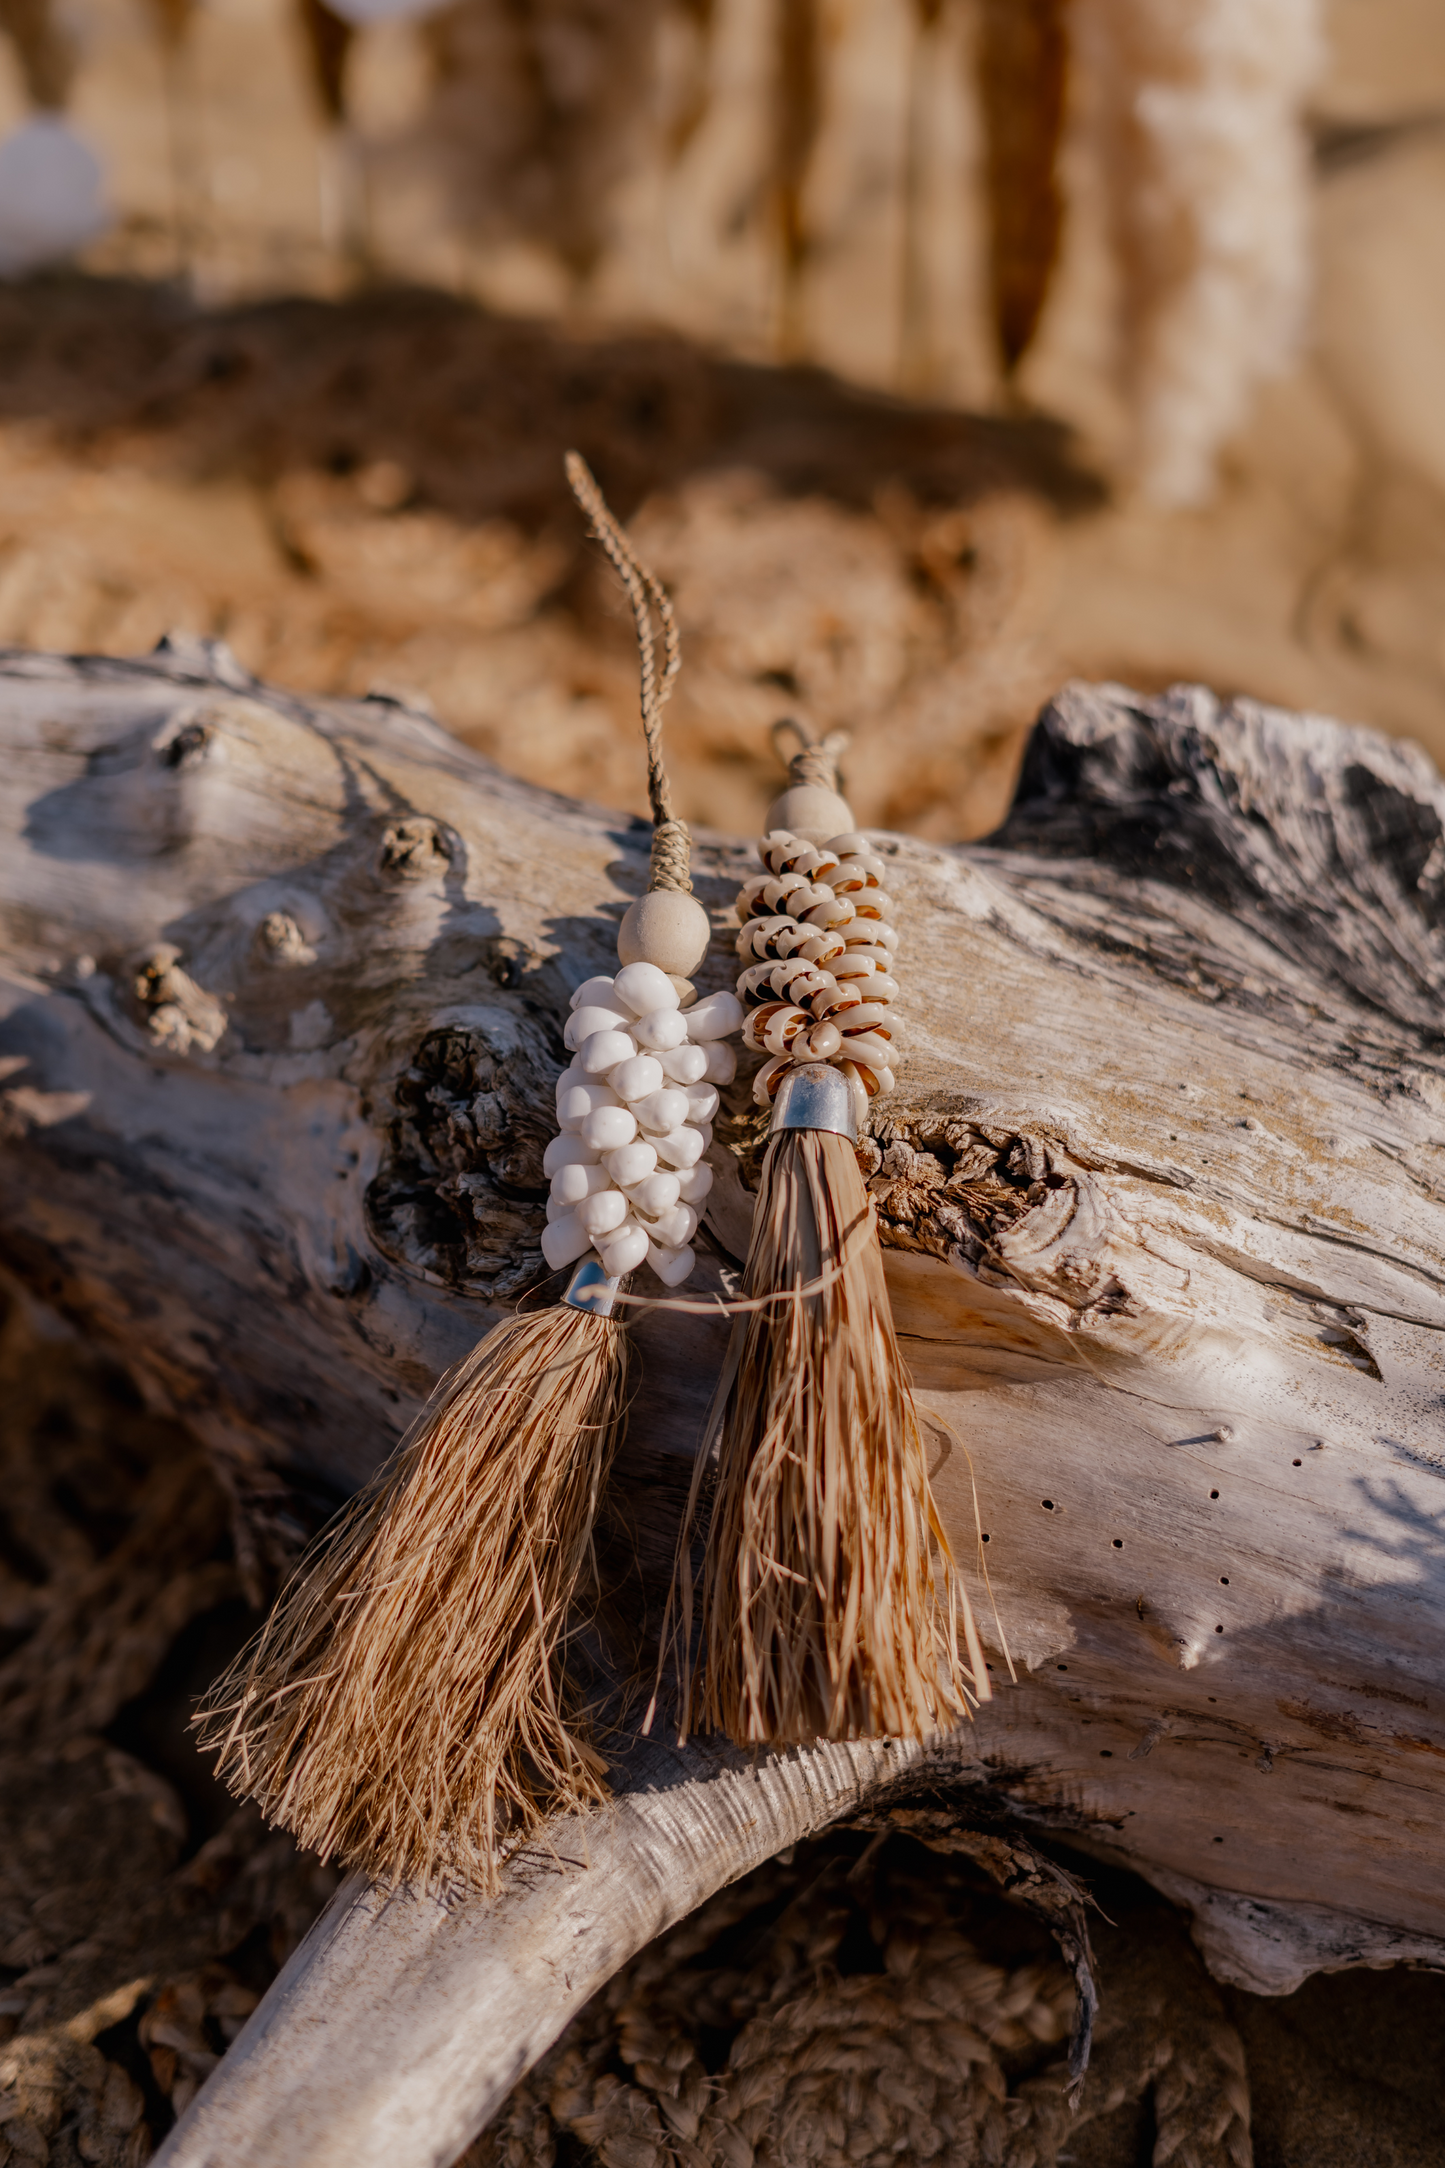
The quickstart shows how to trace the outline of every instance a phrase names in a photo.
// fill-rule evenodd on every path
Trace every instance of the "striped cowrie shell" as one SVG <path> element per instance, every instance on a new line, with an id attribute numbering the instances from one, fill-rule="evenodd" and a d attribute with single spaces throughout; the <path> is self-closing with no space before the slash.
<path id="1" fill-rule="evenodd" d="M 885 972 L 892 959 L 890 953 L 884 948 L 861 944 L 847 947 L 844 954 L 830 965 L 831 974 L 841 983 L 868 978 L 876 972 Z"/>
<path id="2" fill-rule="evenodd" d="M 747 966 L 739 975 L 737 982 L 738 995 L 747 1005 L 772 999 L 779 991 L 773 983 L 773 974 L 781 967 L 770 959 L 763 960 Z"/>
<path id="3" fill-rule="evenodd" d="M 740 888 L 734 907 L 737 919 L 744 925 L 754 916 L 755 907 L 768 884 L 768 876 L 763 874 L 749 877 Z"/>
<path id="4" fill-rule="evenodd" d="M 793 1040 L 811 1021 L 806 1012 L 794 1005 L 782 1005 L 770 1012 L 757 1012 L 768 1020 L 761 1027 L 759 1035 L 766 1051 L 777 1054 L 789 1051 Z"/>
<path id="5" fill-rule="evenodd" d="M 805 936 L 795 952 L 808 961 L 831 970 L 836 959 L 845 953 L 846 943 L 842 932 L 832 930 L 811 932 L 807 929 L 799 929 Z"/>
<path id="6" fill-rule="evenodd" d="M 783 915 L 777 915 L 768 919 L 752 919 L 742 926 L 735 943 L 736 951 L 740 956 L 747 956 L 757 959 L 765 956 L 775 958 L 780 952 L 770 945 L 782 929 L 796 930 L 795 921 Z"/>
<path id="7" fill-rule="evenodd" d="M 838 863 L 836 853 L 828 846 L 821 850 L 786 831 L 773 831 L 759 841 L 757 848 L 760 859 L 775 874 L 797 870 L 810 879 L 828 879 L 830 870 Z"/>
<path id="8" fill-rule="evenodd" d="M 823 1020 L 813 1023 L 807 1031 L 799 1033 L 792 1045 L 791 1051 L 794 1061 L 828 1061 L 838 1055 L 845 1045 L 844 1037 L 834 1022 Z"/>
<path id="9" fill-rule="evenodd" d="M 835 929 L 849 925 L 857 915 L 853 900 L 844 896 L 835 896 L 831 890 L 826 890 L 824 899 L 795 910 L 794 915 L 804 924 L 812 928 Z"/>
<path id="10" fill-rule="evenodd" d="M 894 1051 L 888 1039 L 879 1032 L 865 1032 L 854 1036 L 845 1035 L 845 1054 L 847 1059 L 877 1072 L 889 1067 Z"/>
<path id="11" fill-rule="evenodd" d="M 764 1107 L 769 1106 L 785 1072 L 792 1064 L 787 1056 L 777 1056 L 765 1063 L 758 1071 L 754 1079 L 752 1094 L 755 1103 Z"/>
<path id="12" fill-rule="evenodd" d="M 866 1112 L 868 1101 L 879 1093 L 881 1086 L 877 1074 L 846 1059 L 838 1064 L 848 1079 L 854 1095 L 855 1109 L 861 1122 Z"/>
<path id="13" fill-rule="evenodd" d="M 889 1029 L 889 1010 L 885 1005 L 867 1001 L 833 1013 L 832 1018 L 849 1039 L 858 1031 L 879 1031 L 885 1038 L 891 1036 Z"/>
<path id="14" fill-rule="evenodd" d="M 786 910 L 793 916 L 800 915 L 801 908 L 822 902 L 832 891 L 816 888 L 799 872 L 790 872 L 764 880 L 762 895 L 768 907 L 774 910 Z"/>
<path id="15" fill-rule="evenodd" d="M 853 893 L 859 890 L 880 888 L 885 870 L 883 861 L 870 854 L 859 853 L 846 855 L 841 859 L 830 883 L 838 893 Z"/>

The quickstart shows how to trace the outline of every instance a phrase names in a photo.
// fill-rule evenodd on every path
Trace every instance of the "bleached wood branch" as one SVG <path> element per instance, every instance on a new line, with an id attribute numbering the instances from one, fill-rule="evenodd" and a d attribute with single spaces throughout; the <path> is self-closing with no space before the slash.
<path id="1" fill-rule="evenodd" d="M 1220 1975 L 1280 1991 L 1320 1965 L 1445 1960 L 1445 1882 L 1433 1833 L 1441 1804 L 1445 1283 L 1445 789 L 1420 755 L 1374 736 L 1183 690 L 1156 700 L 1079 686 L 1044 716 L 1008 827 L 988 846 L 957 851 L 883 838 L 908 943 L 903 1088 L 874 1135 L 874 1177 L 898 1322 L 923 1395 L 970 1455 L 1016 1688 L 991 1637 L 998 1699 L 929 1766 L 989 1811 L 1128 1863 L 1185 1904 Z M 434 1378 L 536 1273 L 543 1148 L 568 986 L 607 961 L 617 917 L 645 878 L 646 831 L 500 776 L 426 720 L 383 702 L 308 703 L 253 685 L 221 650 L 178 647 L 138 664 L 15 656 L 0 664 L 5 903 L 3 1237 L 10 1262 L 125 1356 L 208 1439 L 263 1534 L 268 1491 L 305 1472 L 345 1488 L 374 1466 Z M 206 2119 L 276 2095 L 284 2021 L 323 2124 L 379 2065 L 403 2088 L 369 1978 L 404 1980 L 412 2044 L 487 2011 L 486 2055 L 454 2060 L 434 2119 L 414 2105 L 387 2164 L 443 2162 L 576 2004 L 548 1952 L 575 1927 L 588 1953 L 574 1992 L 762 1852 L 870 1797 L 897 1757 L 860 1747 L 727 1774 L 698 1747 L 677 1790 L 632 1797 L 586 1836 L 591 1867 L 423 1929 L 419 1912 L 340 1904 L 171 2141 L 168 2160 L 207 2161 Z M 648 1382 L 609 1512 L 656 1588 L 722 1335 L 715 1323 L 652 1315 L 639 1324 Z M 977 1553 L 968 1465 L 955 1447 L 937 1481 L 960 1555 Z M 714 842 L 697 859 L 720 930 L 745 850 Z M 735 1176 L 714 1190 L 713 1230 L 736 1253 L 747 1199 Z M 323 2159 L 251 2143 L 229 2122 L 227 2163 Z M 728 1821 L 746 1783 L 758 1832 Z"/>

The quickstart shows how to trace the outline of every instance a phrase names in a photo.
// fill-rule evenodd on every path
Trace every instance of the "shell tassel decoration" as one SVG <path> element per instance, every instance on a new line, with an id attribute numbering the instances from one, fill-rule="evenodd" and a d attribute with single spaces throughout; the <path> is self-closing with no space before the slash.
<path id="1" fill-rule="evenodd" d="M 872 1098 L 893 1088 L 896 931 L 883 868 L 836 789 L 833 740 L 795 755 L 792 786 L 771 808 L 758 872 L 737 899 L 745 1045 L 766 1055 L 753 1095 L 773 1112 L 744 1278 L 750 1305 L 737 1319 L 716 1409 L 717 1490 L 704 1553 L 700 1643 L 684 1665 L 682 1728 L 720 1728 L 738 1745 L 783 1747 L 823 1738 L 928 1737 L 957 1721 L 991 1690 L 975 1628 L 931 1495 L 921 1428 L 895 1335 L 875 1220 L 859 1171 L 855 1146 Z M 692 1600 L 688 1530 L 677 1561 L 679 1638 L 691 1639 Z"/>
<path id="2" fill-rule="evenodd" d="M 672 817 L 660 752 L 660 714 L 680 661 L 670 603 L 614 522 L 581 459 L 569 455 L 569 477 L 633 600 L 643 658 L 643 717 L 655 818 L 651 886 L 621 921 L 617 974 L 588 978 L 574 993 L 564 1041 L 573 1058 L 557 1083 L 558 1129 L 543 1162 L 552 1187 L 542 1249 L 552 1269 L 574 1268 L 560 1303 L 500 1324 L 445 1381 L 391 1461 L 324 1535 L 196 1720 L 225 1780 L 308 1846 L 389 1884 L 496 1886 L 501 1857 L 552 1814 L 606 1799 L 606 1765 L 588 1738 L 564 1672 L 568 1619 L 591 1571 L 593 1516 L 625 1419 L 628 1353 L 617 1305 L 623 1278 L 645 1264 L 671 1289 L 693 1268 L 691 1240 L 712 1173 L 703 1163 L 719 1089 L 736 1067 L 727 1039 L 743 1012 L 730 992 L 696 1001 L 690 978 L 709 946 L 710 920 L 690 891 L 688 830 Z M 649 605 L 664 625 L 667 667 L 657 678 Z"/>

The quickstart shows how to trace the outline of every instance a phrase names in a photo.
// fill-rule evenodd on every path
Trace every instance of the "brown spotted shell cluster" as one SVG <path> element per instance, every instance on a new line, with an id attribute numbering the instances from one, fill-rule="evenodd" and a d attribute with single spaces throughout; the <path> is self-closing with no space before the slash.
<path id="1" fill-rule="evenodd" d="M 742 1043 L 769 1056 L 754 1082 L 754 1099 L 767 1106 L 790 1064 L 822 1061 L 838 1065 L 849 1078 L 860 1118 L 869 1099 L 894 1087 L 891 1006 L 899 990 L 891 971 L 899 937 L 890 921 L 892 902 L 883 886 L 884 864 L 860 833 L 842 834 L 819 848 L 786 831 L 772 831 L 757 846 L 764 870 L 744 882 L 735 907 L 741 926 L 736 947 L 744 962 L 737 989 L 747 1012 Z"/>

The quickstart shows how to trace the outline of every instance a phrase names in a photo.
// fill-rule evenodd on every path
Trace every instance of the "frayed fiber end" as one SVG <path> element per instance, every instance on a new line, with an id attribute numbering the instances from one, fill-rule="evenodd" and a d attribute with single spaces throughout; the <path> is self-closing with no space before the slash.
<path id="1" fill-rule="evenodd" d="M 606 1798 L 605 1766 L 567 1709 L 560 1665 L 570 1606 L 591 1576 L 595 1507 L 625 1418 L 627 1350 L 621 1325 L 565 1305 L 498 1326 L 450 1378 L 389 1464 L 355 1500 L 284 1591 L 270 1618 L 194 1720 L 226 1783 L 311 1848 L 388 1884 L 496 1886 L 500 1854 L 551 1815 Z"/>
<path id="2" fill-rule="evenodd" d="M 684 1701 L 683 1725 L 722 1729 L 738 1745 L 785 1745 L 873 1736 L 929 1737 L 952 1724 L 990 1690 L 972 1619 L 933 1503 L 920 1425 L 898 1348 L 873 1216 L 851 1143 L 828 1131 L 798 1130 L 775 1135 L 766 1155 L 746 1271 L 747 1294 L 780 1297 L 738 1319 L 722 1387 L 718 1482 L 703 1573 L 701 1643 Z M 688 1635 L 691 1604 L 686 1531 L 679 1561 L 681 1634 Z M 970 1665 L 959 1659 L 959 1626 L 966 1636 Z"/>

